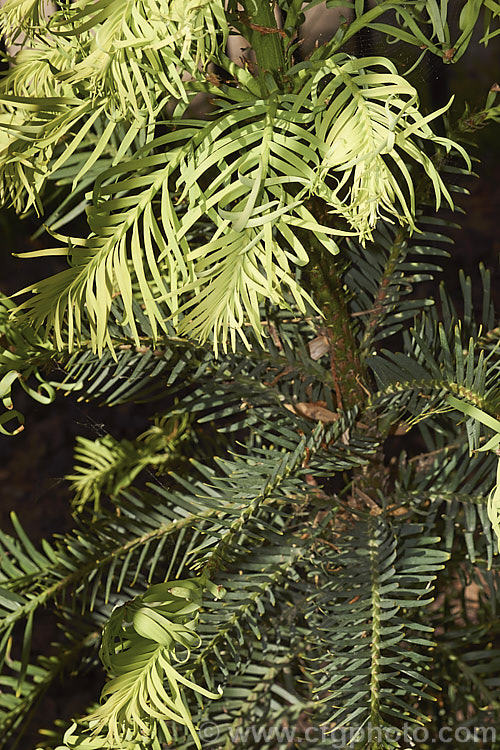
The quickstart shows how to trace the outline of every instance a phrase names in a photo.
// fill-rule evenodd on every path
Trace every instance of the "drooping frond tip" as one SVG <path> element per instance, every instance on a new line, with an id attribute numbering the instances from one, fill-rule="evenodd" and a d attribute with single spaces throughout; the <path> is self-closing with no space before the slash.
<path id="1" fill-rule="evenodd" d="M 206 586 L 217 598 L 221 595 L 219 590 L 204 578 L 200 578 L 165 582 L 151 586 L 145 594 L 114 610 L 104 629 L 100 653 L 102 662 L 112 677 L 103 690 L 104 703 L 86 718 L 90 744 L 97 738 L 107 748 L 121 748 L 124 739 L 132 743 L 155 739 L 157 725 L 161 725 L 169 737 L 166 722 L 176 722 L 188 728 L 199 750 L 201 746 L 183 691 L 187 689 L 207 698 L 216 699 L 220 697 L 183 675 L 178 667 L 189 660 L 191 651 L 202 643 L 195 629 L 202 602 L 203 591 Z M 68 732 L 67 740 L 70 747 L 75 738 L 73 726 Z"/>

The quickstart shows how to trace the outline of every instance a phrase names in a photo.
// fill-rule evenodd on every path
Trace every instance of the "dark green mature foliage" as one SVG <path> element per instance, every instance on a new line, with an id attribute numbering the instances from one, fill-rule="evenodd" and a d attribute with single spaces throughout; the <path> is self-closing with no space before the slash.
<path id="1" fill-rule="evenodd" d="M 69 725 L 46 732 L 39 747 L 111 750 L 322 747 L 387 748 L 420 746 L 500 747 L 493 731 L 500 721 L 499 567 L 500 491 L 495 484 L 500 428 L 499 356 L 500 332 L 487 270 L 481 268 L 482 304 L 474 310 L 471 280 L 461 275 L 463 300 L 420 298 L 418 284 L 435 280 L 451 223 L 449 209 L 471 162 L 459 141 L 467 130 L 500 118 L 492 89 L 483 108 L 452 126 L 447 136 L 437 136 L 429 125 L 441 114 L 421 111 L 416 90 L 385 56 L 355 57 L 351 42 L 361 30 L 408 45 L 417 67 L 427 54 L 456 63 L 481 23 L 484 44 L 497 36 L 500 5 L 496 0 L 454 2 L 326 2 L 346 13 L 334 37 L 301 60 L 298 33 L 311 3 L 201 0 L 106 0 L 62 2 L 48 19 L 39 0 L 6 0 L 0 18 L 8 42 L 28 38 L 0 82 L 0 193 L 5 204 L 37 212 L 61 247 L 34 253 L 67 255 L 69 268 L 34 285 L 22 303 L 0 299 L 0 430 L 14 434 L 24 427 L 15 389 L 48 403 L 59 390 L 117 408 L 130 400 L 159 405 L 151 427 L 132 440 L 78 438 L 69 477 L 73 500 L 75 530 L 33 545 L 14 514 L 11 532 L 0 531 L 0 748 L 21 747 L 27 722 L 51 684 L 101 666 L 108 677 L 100 697 Z M 37 656 L 31 644 L 43 608 L 49 609 L 61 628 L 51 656 Z M 236 30 L 249 40 L 257 59 L 240 67 L 226 55 L 227 38 Z M 389 438 L 407 433 L 406 449 L 389 456 Z M 200 92 L 208 101 L 201 116 L 190 105 Z"/>

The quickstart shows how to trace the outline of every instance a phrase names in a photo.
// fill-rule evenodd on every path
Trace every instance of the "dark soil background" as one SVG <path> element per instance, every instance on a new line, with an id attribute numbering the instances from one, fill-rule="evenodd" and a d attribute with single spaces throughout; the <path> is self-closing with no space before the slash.
<path id="1" fill-rule="evenodd" d="M 26 416 L 26 429 L 14 438 L 0 437 L 0 528 L 10 532 L 9 512 L 15 510 L 33 541 L 71 528 L 68 488 L 62 477 L 71 470 L 75 435 L 82 434 L 91 437 L 110 431 L 116 438 L 134 437 L 146 427 L 148 417 L 142 405 L 128 405 L 110 409 L 60 396 L 52 406 L 42 407 L 27 398 L 18 405 Z M 481 261 L 491 269 L 496 295 L 500 289 L 500 239 L 498 228 L 500 212 L 500 125 L 494 124 L 475 134 L 479 148 L 471 152 L 480 160 L 476 167 L 478 177 L 465 180 L 470 195 L 463 195 L 459 202 L 466 215 L 456 217 L 462 228 L 452 232 L 455 244 L 451 249 L 451 257 L 444 265 L 443 279 L 454 297 L 461 298 L 457 268 L 461 267 L 477 281 L 476 289 L 480 296 L 478 266 Z M 494 53 L 475 50 L 455 67 L 432 63 L 427 72 L 425 84 L 430 105 L 437 107 L 449 99 L 448 91 L 459 92 L 453 109 L 459 115 L 466 99 L 475 110 L 481 108 L 491 85 L 500 79 L 500 62 Z M 0 289 L 5 293 L 12 293 L 40 277 L 48 275 L 62 267 L 60 260 L 27 261 L 13 258 L 11 253 L 34 247 L 30 235 L 36 226 L 31 220 L 21 222 L 9 212 L 0 213 L 1 258 Z M 47 727 L 57 718 L 65 718 L 82 710 L 88 699 L 97 695 L 103 676 L 91 674 L 68 692 L 68 687 L 63 693 L 57 685 L 44 701 L 40 715 Z M 43 653 L 55 634 L 48 619 L 36 628 L 36 648 Z M 21 747 L 30 750 L 36 746 L 36 732 L 27 733 Z"/>

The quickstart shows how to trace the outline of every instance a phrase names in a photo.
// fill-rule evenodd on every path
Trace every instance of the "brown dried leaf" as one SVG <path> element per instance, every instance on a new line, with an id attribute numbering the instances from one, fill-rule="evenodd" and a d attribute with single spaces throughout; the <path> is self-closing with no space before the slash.
<path id="1" fill-rule="evenodd" d="M 329 342 L 326 336 L 322 335 L 315 338 L 308 343 L 308 347 L 310 356 L 312 360 L 318 360 L 325 354 L 329 351 Z"/>
<path id="2" fill-rule="evenodd" d="M 298 402 L 294 404 L 289 404 L 285 403 L 284 405 L 288 410 L 313 421 L 320 421 L 324 423 L 334 423 L 339 417 L 338 413 L 332 411 L 326 408 L 326 402 L 322 401 L 316 402 Z"/>

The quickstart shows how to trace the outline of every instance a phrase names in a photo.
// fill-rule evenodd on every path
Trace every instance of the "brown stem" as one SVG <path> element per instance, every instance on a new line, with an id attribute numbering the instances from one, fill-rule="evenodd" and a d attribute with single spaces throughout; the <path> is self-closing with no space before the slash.
<path id="1" fill-rule="evenodd" d="M 315 249 L 311 254 L 310 279 L 314 298 L 325 318 L 325 326 L 321 332 L 329 339 L 330 365 L 336 396 L 338 410 L 348 409 L 365 400 L 367 394 L 362 385 L 365 373 L 359 355 L 358 347 L 354 333 L 352 319 L 349 312 L 346 296 L 337 262 L 323 250 Z"/>

